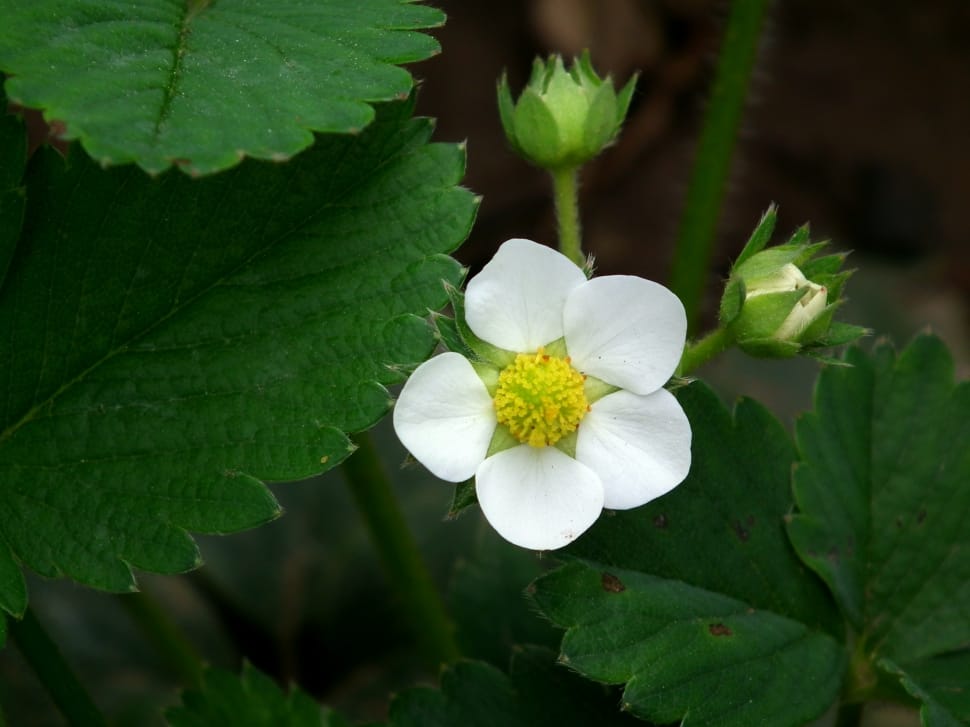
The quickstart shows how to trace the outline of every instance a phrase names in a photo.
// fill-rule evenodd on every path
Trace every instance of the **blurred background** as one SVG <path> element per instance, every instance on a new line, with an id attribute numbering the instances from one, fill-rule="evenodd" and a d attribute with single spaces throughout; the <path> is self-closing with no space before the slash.
<path id="1" fill-rule="evenodd" d="M 808 220 L 816 240 L 831 239 L 859 272 L 848 284 L 844 320 L 871 328 L 901 344 L 928 327 L 949 343 L 961 378 L 970 375 L 970 228 L 965 219 L 970 203 L 970 8 L 966 0 L 776 0 L 769 14 L 710 268 L 706 320 L 711 325 L 727 267 L 770 202 L 779 204 L 778 240 Z M 555 51 L 570 56 L 588 47 L 596 68 L 623 83 L 634 72 L 641 73 L 628 120 L 618 143 L 584 171 L 581 193 L 585 249 L 595 254 L 599 274 L 630 273 L 665 282 L 728 4 L 719 0 L 438 0 L 450 21 L 436 32 L 444 54 L 411 69 L 420 82 L 419 113 L 437 118 L 437 140 L 468 142 L 467 186 L 484 197 L 476 228 L 457 256 L 475 272 L 508 237 L 527 237 L 554 245 L 555 227 L 547 178 L 511 154 L 502 135 L 495 104 L 495 84 L 504 69 L 516 94 L 526 81 L 533 57 Z M 295 680 L 314 695 L 359 719 L 383 717 L 389 692 L 434 676 L 413 661 L 408 639 L 338 470 L 310 481 L 273 487 L 287 515 L 260 530 L 227 538 L 200 538 L 207 566 L 189 577 L 144 577 L 144 589 L 173 613 L 210 663 L 236 670 L 243 657 L 282 680 Z M 503 666 L 516 639 L 555 644 L 555 634 L 530 613 L 520 591 L 547 564 L 496 540 L 474 511 L 445 523 L 452 490 L 417 467 L 401 467 L 405 456 L 385 422 L 375 431 L 410 521 L 443 591 L 482 616 L 458 623 L 465 652 Z M 157 706 L 175 701 L 177 678 L 158 660 L 119 598 L 69 584 L 31 580 L 32 605 L 115 724 L 155 725 Z M 809 361 L 761 362 L 730 355 L 700 371 L 730 402 L 741 393 L 760 399 L 789 426 L 809 405 L 817 364 Z M 11 725 L 62 725 L 12 645 L 0 652 L 0 698 Z M 913 715 L 872 712 L 867 724 L 914 724 Z M 485 598 L 516 606 L 511 615 L 498 617 Z"/>

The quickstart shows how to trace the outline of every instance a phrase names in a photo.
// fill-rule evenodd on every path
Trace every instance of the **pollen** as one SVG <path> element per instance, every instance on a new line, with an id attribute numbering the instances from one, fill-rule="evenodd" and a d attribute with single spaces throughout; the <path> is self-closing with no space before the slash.
<path id="1" fill-rule="evenodd" d="M 512 363 L 500 373 L 494 402 L 498 423 L 506 426 L 518 441 L 537 447 L 553 445 L 565 436 L 575 432 L 590 407 L 584 392 L 585 376 L 572 367 L 569 357 L 548 356 L 542 347 L 535 353 L 519 354 Z"/>

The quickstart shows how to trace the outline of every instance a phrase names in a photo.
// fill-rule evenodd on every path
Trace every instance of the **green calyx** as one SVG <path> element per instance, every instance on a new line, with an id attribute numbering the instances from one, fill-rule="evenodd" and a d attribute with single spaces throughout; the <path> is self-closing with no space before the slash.
<path id="1" fill-rule="evenodd" d="M 507 137 L 515 151 L 535 165 L 550 170 L 574 168 L 593 158 L 614 141 L 626 116 L 636 80 L 634 76 L 617 94 L 609 77 L 600 78 L 592 67 L 588 50 L 566 70 L 561 56 L 554 55 L 544 62 L 536 58 L 530 80 L 516 103 L 513 98 L 504 74 L 498 85 L 498 102 L 501 120 Z"/>
<path id="2" fill-rule="evenodd" d="M 811 243 L 807 226 L 798 229 L 785 244 L 766 248 L 776 221 L 777 211 L 773 205 L 765 214 L 732 268 L 720 305 L 720 321 L 739 347 L 753 357 L 786 358 L 818 349 L 848 343 L 867 333 L 866 328 L 833 322 L 834 314 L 843 301 L 842 291 L 851 271 L 841 271 L 846 254 L 817 255 L 828 243 Z"/>

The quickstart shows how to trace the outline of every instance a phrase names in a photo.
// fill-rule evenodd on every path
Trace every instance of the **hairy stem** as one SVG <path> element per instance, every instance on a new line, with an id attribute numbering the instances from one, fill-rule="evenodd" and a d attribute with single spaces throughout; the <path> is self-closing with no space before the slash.
<path id="1" fill-rule="evenodd" d="M 676 372 L 678 376 L 685 376 L 691 373 L 702 365 L 727 349 L 733 344 L 733 337 L 723 328 L 718 328 L 694 343 L 688 344 L 684 351 L 679 365 Z"/>
<path id="2" fill-rule="evenodd" d="M 433 582 L 398 504 L 390 482 L 369 435 L 361 433 L 352 436 L 358 450 L 341 465 L 351 493 L 364 520 L 390 583 L 401 603 L 405 615 L 427 662 L 434 667 L 457 658 L 459 654 L 453 635 L 453 629 Z"/>
<path id="3" fill-rule="evenodd" d="M 735 0 L 732 6 L 719 58 L 711 99 L 704 120 L 678 236 L 671 278 L 671 288 L 682 300 L 686 308 L 690 331 L 696 326 L 704 288 L 710 267 L 714 235 L 728 176 L 738 128 L 741 118 L 752 68 L 756 59 L 763 20 L 770 0 Z"/>
<path id="4" fill-rule="evenodd" d="M 581 230 L 578 203 L 578 167 L 569 167 L 551 171 L 559 236 L 559 250 L 579 266 L 585 268 L 586 258 L 581 245 Z"/>
<path id="5" fill-rule="evenodd" d="M 102 727 L 107 723 L 83 686 L 79 681 L 54 642 L 37 619 L 32 609 L 28 608 L 22 620 L 9 619 L 10 631 L 21 653 L 51 697 L 69 725 L 80 727 Z"/>

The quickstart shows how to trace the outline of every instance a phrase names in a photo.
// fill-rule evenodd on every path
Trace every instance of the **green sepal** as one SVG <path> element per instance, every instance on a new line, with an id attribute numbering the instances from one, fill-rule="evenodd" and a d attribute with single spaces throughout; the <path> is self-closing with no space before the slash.
<path id="1" fill-rule="evenodd" d="M 489 363 L 481 361 L 473 360 L 470 363 L 481 381 L 485 386 L 490 396 L 494 398 L 497 390 L 500 370 Z"/>
<path id="2" fill-rule="evenodd" d="M 582 148 L 582 154 L 577 158 L 576 163 L 580 163 L 596 155 L 613 140 L 617 128 L 616 115 L 616 95 L 612 83 L 602 83 L 592 95 L 586 117 L 583 131 Z"/>
<path id="3" fill-rule="evenodd" d="M 786 244 L 791 245 L 800 246 L 806 244 L 810 241 L 810 227 L 808 223 L 805 223 L 795 230 Z"/>
<path id="4" fill-rule="evenodd" d="M 531 162 L 545 168 L 560 166 L 563 161 L 560 150 L 558 125 L 556 119 L 537 92 L 528 86 L 522 93 L 514 108 L 513 119 L 517 149 Z"/>
<path id="5" fill-rule="evenodd" d="M 802 344 L 770 338 L 762 338 L 760 339 L 749 339 L 743 342 L 738 342 L 738 347 L 751 356 L 762 358 L 791 358 L 799 354 L 802 349 Z"/>
<path id="6" fill-rule="evenodd" d="M 806 278 L 822 285 L 821 278 L 824 276 L 838 274 L 841 270 L 844 263 L 847 257 L 848 253 L 836 253 L 809 260 L 800 267 Z"/>
<path id="7" fill-rule="evenodd" d="M 762 251 L 740 264 L 736 264 L 732 274 L 744 278 L 748 289 L 754 289 L 758 283 L 773 277 L 786 265 L 794 262 L 799 256 L 799 248 L 786 245 L 782 245 Z"/>
<path id="8" fill-rule="evenodd" d="M 872 335 L 873 331 L 865 327 L 833 321 L 824 336 L 812 342 L 813 347 L 832 347 L 844 345 L 855 341 L 862 337 Z"/>
<path id="9" fill-rule="evenodd" d="M 516 152 L 521 154 L 521 148 L 517 140 L 515 132 L 514 119 L 515 105 L 507 79 L 507 75 L 503 72 L 497 87 L 497 96 L 499 113 L 502 126 L 505 134 L 510 144 Z"/>
<path id="10" fill-rule="evenodd" d="M 719 312 L 719 319 L 722 326 L 729 326 L 737 317 L 740 313 L 746 297 L 746 287 L 742 278 L 736 277 L 732 277 L 726 285 L 724 293 L 721 300 Z"/>
<path id="11" fill-rule="evenodd" d="M 462 482 L 457 483 L 454 490 L 451 504 L 448 512 L 446 518 L 450 520 L 459 517 L 468 507 L 478 504 L 474 478 L 470 478 Z"/>
<path id="12" fill-rule="evenodd" d="M 798 254 L 792 262 L 801 270 L 811 260 L 813 259 L 818 252 L 829 246 L 829 241 L 821 241 L 821 242 L 797 245 L 788 244 L 780 247 L 785 248 L 790 248 L 798 250 Z"/>
<path id="13" fill-rule="evenodd" d="M 751 339 L 771 338 L 784 322 L 801 299 L 809 292 L 809 288 L 805 287 L 798 290 L 764 294 L 749 298 L 745 301 L 740 313 L 731 324 L 731 332 L 740 345 Z"/>
<path id="14" fill-rule="evenodd" d="M 464 341 L 458 328 L 457 322 L 452 318 L 440 313 L 432 312 L 431 317 L 431 321 L 435 331 L 435 336 L 446 350 L 458 353 L 470 359 L 474 354 Z"/>
<path id="15" fill-rule="evenodd" d="M 635 73 L 628 81 L 616 96 L 616 121 L 614 129 L 614 134 L 618 134 L 621 126 L 626 118 L 635 88 L 639 77 L 639 73 Z"/>
<path id="16" fill-rule="evenodd" d="M 752 256 L 762 250 L 767 244 L 774 230 L 777 219 L 777 206 L 773 202 L 762 216 L 758 224 L 739 255 L 733 266 L 735 270 Z"/>
<path id="17" fill-rule="evenodd" d="M 847 281 L 854 274 L 855 270 L 849 270 L 838 273 L 832 274 L 823 274 L 815 278 L 810 278 L 816 283 L 823 286 L 827 289 L 828 300 L 833 301 L 837 301 L 841 299 L 841 295 Z"/>

